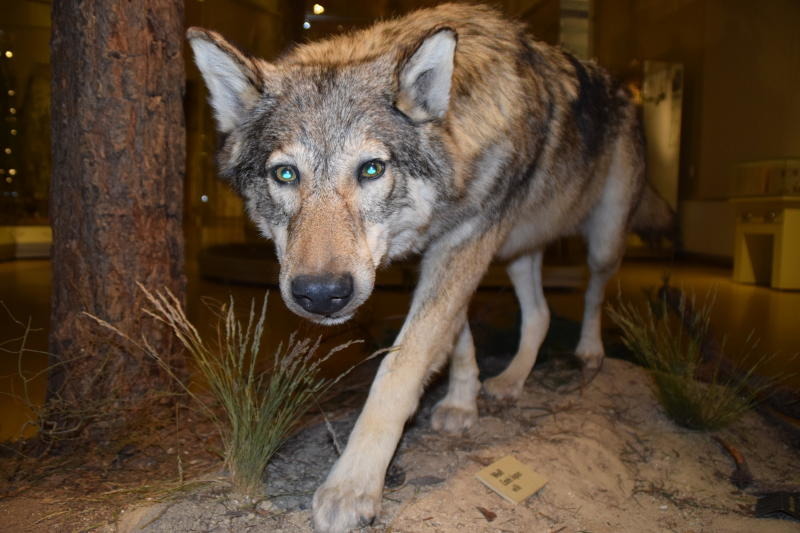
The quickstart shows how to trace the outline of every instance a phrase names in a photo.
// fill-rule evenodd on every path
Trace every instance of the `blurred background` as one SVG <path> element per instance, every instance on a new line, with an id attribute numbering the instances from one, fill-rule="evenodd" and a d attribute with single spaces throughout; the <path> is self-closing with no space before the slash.
<path id="1" fill-rule="evenodd" d="M 674 284 L 703 293 L 711 288 L 718 293 L 712 324 L 735 349 L 753 331 L 763 352 L 778 353 L 771 372 L 800 371 L 795 355 L 800 349 L 800 44 L 800 1 L 790 0 L 509 0 L 488 2 L 525 23 L 538 39 L 563 46 L 581 58 L 595 59 L 634 90 L 648 132 L 648 177 L 679 214 L 681 237 L 679 245 L 650 250 L 631 237 L 628 260 L 608 291 L 633 297 L 660 283 L 662 274 L 670 271 Z M 29 341 L 34 349 L 46 350 L 50 291 L 48 204 L 50 169 L 50 0 L 0 0 L 0 302 L 0 342 L 16 339 L 29 316 L 34 328 Z M 264 242 L 244 215 L 241 201 L 216 175 L 214 126 L 202 81 L 187 52 L 186 118 L 187 154 L 184 221 L 190 316 L 207 321 L 200 298 L 261 295 L 278 277 L 270 243 Z M 274 59 L 291 45 L 366 26 L 377 20 L 440 2 L 403 0 L 324 0 L 319 3 L 287 0 L 185 0 L 186 24 L 215 29 L 253 55 Z M 276 293 L 272 304 L 270 335 L 277 339 L 298 328 L 304 334 L 322 334 L 330 343 L 353 337 L 366 338 L 368 349 L 389 345 L 405 314 L 416 273 L 414 263 L 396 265 L 381 274 L 376 292 L 353 322 L 337 328 L 318 329 L 287 312 Z M 568 239 L 554 244 L 548 252 L 545 273 L 548 299 L 555 314 L 577 322 L 581 318 L 584 272 L 581 241 Z M 41 401 L 44 379 L 22 383 L 13 354 L 0 354 L 0 440 L 16 436 L 28 413 L 19 394 Z M 471 310 L 472 319 L 514 336 L 518 309 L 501 265 L 489 272 Z M 25 360 L 28 369 L 45 369 L 46 358 Z"/>

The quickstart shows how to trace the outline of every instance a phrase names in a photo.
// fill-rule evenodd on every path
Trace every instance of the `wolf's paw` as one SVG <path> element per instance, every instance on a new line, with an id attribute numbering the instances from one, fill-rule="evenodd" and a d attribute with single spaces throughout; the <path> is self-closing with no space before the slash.
<path id="1" fill-rule="evenodd" d="M 319 533 L 344 533 L 356 528 L 366 527 L 371 524 L 380 510 L 380 491 L 376 494 L 368 493 L 356 483 L 351 485 L 344 483 L 330 485 L 326 482 L 316 490 L 313 500 L 313 510 L 314 530 Z"/>
<path id="2" fill-rule="evenodd" d="M 460 405 L 447 404 L 440 402 L 434 408 L 431 421 L 431 425 L 435 431 L 451 434 L 458 434 L 462 433 L 474 425 L 478 418 L 477 406 L 467 407 Z"/>
<path id="3" fill-rule="evenodd" d="M 576 355 L 583 365 L 581 370 L 582 374 L 582 383 L 585 385 L 593 381 L 600 371 L 604 360 L 604 353 L 594 354 L 588 355 L 576 354 Z"/>
<path id="4" fill-rule="evenodd" d="M 587 384 L 594 379 L 601 369 L 604 358 L 604 347 L 601 339 L 587 335 L 586 337 L 582 336 L 575 351 L 575 355 L 582 363 L 582 380 L 583 384 Z"/>
<path id="5" fill-rule="evenodd" d="M 483 388 L 486 393 L 495 400 L 506 401 L 516 401 L 521 395 L 524 385 L 524 380 L 509 377 L 504 374 L 499 375 L 488 379 L 483 382 Z"/>

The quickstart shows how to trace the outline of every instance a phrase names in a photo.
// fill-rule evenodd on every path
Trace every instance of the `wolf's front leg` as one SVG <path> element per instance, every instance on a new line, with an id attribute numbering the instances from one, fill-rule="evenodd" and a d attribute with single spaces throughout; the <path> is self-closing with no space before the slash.
<path id="1" fill-rule="evenodd" d="M 397 348 L 382 361 L 363 410 L 350 436 L 347 446 L 324 483 L 315 493 L 313 507 L 315 529 L 322 532 L 342 532 L 371 523 L 379 511 L 385 473 L 402 433 L 405 422 L 416 410 L 426 377 L 443 362 L 464 322 L 460 318 L 500 242 L 500 231 L 494 230 L 477 236 L 466 236 L 462 233 L 459 238 L 443 239 L 428 250 L 423 261 L 421 278 L 415 292 L 410 312 L 396 342 Z"/>

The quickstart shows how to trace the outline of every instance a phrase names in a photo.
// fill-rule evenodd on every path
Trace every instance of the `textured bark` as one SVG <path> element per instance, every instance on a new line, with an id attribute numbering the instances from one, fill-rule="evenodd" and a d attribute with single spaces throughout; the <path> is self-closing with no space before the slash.
<path id="1" fill-rule="evenodd" d="M 50 372 L 49 401 L 59 405 L 49 421 L 61 429 L 71 424 L 81 425 L 81 413 L 101 406 L 126 404 L 134 407 L 155 392 L 173 387 L 169 378 L 155 362 L 132 347 L 117 341 L 81 313 L 88 312 L 131 334 L 146 331 L 148 340 L 167 360 L 181 367 L 178 346 L 163 328 L 142 316 L 143 298 L 136 281 L 152 289 L 167 287 L 184 299 L 182 211 L 185 164 L 185 132 L 182 103 L 184 85 L 182 0 L 57 0 L 52 8 L 52 148 L 51 223 L 53 230 L 53 284 L 50 349 L 59 365 Z M 124 409 L 113 418 L 124 419 Z"/>

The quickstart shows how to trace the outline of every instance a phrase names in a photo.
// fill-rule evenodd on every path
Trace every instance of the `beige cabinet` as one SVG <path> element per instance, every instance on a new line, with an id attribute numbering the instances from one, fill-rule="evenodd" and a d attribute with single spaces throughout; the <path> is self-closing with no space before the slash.
<path id="1" fill-rule="evenodd" d="M 744 197 L 732 199 L 736 213 L 736 224 L 734 250 L 734 281 L 744 283 L 769 285 L 773 288 L 800 290 L 800 196 L 761 196 L 757 197 Z"/>

